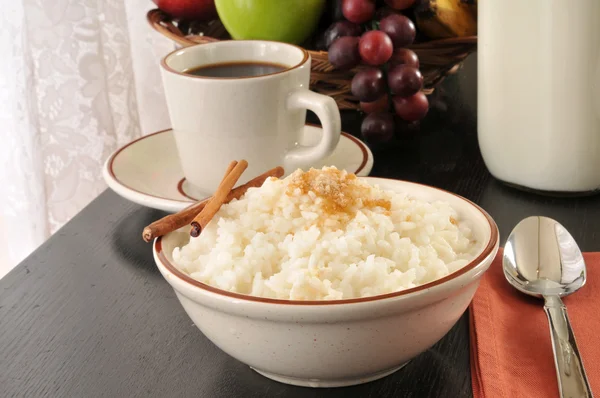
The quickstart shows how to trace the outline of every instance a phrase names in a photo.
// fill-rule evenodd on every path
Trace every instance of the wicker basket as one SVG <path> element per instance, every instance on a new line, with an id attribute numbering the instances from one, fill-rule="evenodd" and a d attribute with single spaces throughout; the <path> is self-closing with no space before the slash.
<path id="1" fill-rule="evenodd" d="M 437 40 L 416 44 L 410 47 L 418 55 L 420 63 L 420 69 L 424 77 L 424 91 L 428 93 L 432 92 L 436 84 L 442 81 L 444 77 L 456 71 L 464 59 L 472 52 L 476 50 L 477 42 L 477 36 Z M 312 59 L 311 68 L 311 90 L 331 96 L 335 99 L 340 109 L 358 109 L 358 100 L 350 93 L 350 81 L 357 70 L 337 70 L 329 63 L 327 52 L 309 50 Z M 230 39 L 226 30 L 218 19 L 207 23 L 196 24 L 192 27 L 187 27 L 186 31 L 190 30 L 195 33 L 186 35 L 167 14 L 157 9 L 148 11 L 147 20 L 154 29 L 183 47 L 198 44 Z"/>

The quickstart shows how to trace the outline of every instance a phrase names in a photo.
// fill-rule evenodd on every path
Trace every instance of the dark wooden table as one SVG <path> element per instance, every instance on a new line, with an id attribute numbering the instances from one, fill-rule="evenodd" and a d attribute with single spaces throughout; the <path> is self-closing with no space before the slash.
<path id="1" fill-rule="evenodd" d="M 381 380 L 354 387 L 334 389 L 311 389 L 288 386 L 264 378 L 222 352 L 206 339 L 187 317 L 170 287 L 162 278 L 153 262 L 150 245 L 139 239 L 142 227 L 165 214 L 127 201 L 107 190 L 0 282 L 0 397 L 245 397 L 472 397 L 469 363 L 468 325 L 466 314 L 439 343 L 413 360 L 402 370 Z M 444 82 L 429 116 L 412 138 L 375 150 L 375 166 L 371 175 L 406 179 L 445 188 L 479 203 L 496 219 L 504 241 L 512 228 L 522 217 L 538 214 L 554 217 L 566 226 L 586 251 L 600 250 L 600 241 L 594 220 L 600 220 L 600 197 L 577 199 L 556 199 L 532 195 L 505 187 L 490 176 L 479 154 L 476 135 L 476 58 L 471 56 L 464 69 Z M 357 115 L 344 114 L 344 130 L 356 134 L 360 128 Z"/>

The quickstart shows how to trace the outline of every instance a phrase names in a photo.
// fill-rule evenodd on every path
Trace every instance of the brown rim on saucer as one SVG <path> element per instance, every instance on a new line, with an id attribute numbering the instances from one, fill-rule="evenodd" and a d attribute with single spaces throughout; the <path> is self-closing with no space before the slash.
<path id="1" fill-rule="evenodd" d="M 206 47 L 212 45 L 217 45 L 230 42 L 231 41 L 219 41 L 208 43 L 203 43 L 189 46 L 177 49 L 171 52 L 162 58 L 160 64 L 166 70 L 172 73 L 195 79 L 227 81 L 236 81 L 242 79 L 250 79 L 268 77 L 287 72 L 300 67 L 310 58 L 308 51 L 301 47 L 293 44 L 267 40 L 235 40 L 235 42 L 250 42 L 254 43 L 259 42 L 263 42 L 294 47 L 303 53 L 303 59 L 298 64 L 286 67 L 284 70 L 263 75 L 236 77 L 213 77 L 193 75 L 181 72 L 174 69 L 167 64 L 167 59 L 177 53 L 200 46 Z M 237 60 L 240 62 L 247 62 L 247 60 Z"/>
<path id="2" fill-rule="evenodd" d="M 491 232 L 490 238 L 485 248 L 476 258 L 460 269 L 444 277 L 422 285 L 396 292 L 379 295 L 358 298 L 331 300 L 289 300 L 268 298 L 226 291 L 201 282 L 178 270 L 166 257 L 162 249 L 162 236 L 155 239 L 153 247 L 159 259 L 168 271 L 180 279 L 194 286 L 212 293 L 223 296 L 240 300 L 272 304 L 297 305 L 305 305 L 309 306 L 316 305 L 334 305 L 360 303 L 375 301 L 398 297 L 425 290 L 456 278 L 464 274 L 473 269 L 487 257 L 491 254 L 499 238 L 499 233 L 495 222 L 488 213 L 479 206 L 471 201 L 457 194 L 438 188 L 422 184 L 407 181 L 376 177 L 366 177 L 369 178 L 377 178 L 385 180 L 392 180 L 422 186 L 440 191 L 454 196 L 466 202 L 474 207 L 483 214 L 489 224 Z"/>
<path id="3" fill-rule="evenodd" d="M 355 137 L 345 132 L 341 132 L 341 136 L 342 135 L 347 138 L 354 143 L 359 147 L 362 153 L 362 161 L 357 170 L 352 173 L 357 174 L 363 170 L 366 165 L 368 158 L 368 154 L 365 145 L 359 140 Z M 190 196 L 183 188 L 186 178 L 184 177 L 177 183 L 177 190 L 181 195 L 194 201 L 197 201 L 201 199 Z M 310 123 L 305 123 L 305 125 L 321 128 L 323 127 L 316 124 Z"/>
<path id="4" fill-rule="evenodd" d="M 113 169 L 113 164 L 118 155 L 124 150 L 130 146 L 142 140 L 152 136 L 172 131 L 172 127 L 167 129 L 161 130 L 150 134 L 144 135 L 126 144 L 113 153 L 108 160 L 108 171 L 111 177 L 121 185 L 131 190 L 140 194 L 149 196 L 160 199 L 173 200 L 173 199 L 152 195 L 131 187 L 121 181 L 116 175 Z"/>
<path id="5" fill-rule="evenodd" d="M 187 194 L 183 188 L 184 182 L 185 184 L 186 178 L 184 177 L 178 182 L 177 186 L 177 190 L 181 195 L 194 201 L 198 201 L 201 199 L 190 196 L 188 193 Z"/>
<path id="6" fill-rule="evenodd" d="M 181 202 L 182 203 L 192 203 L 201 199 L 195 198 L 184 192 L 183 185 L 185 178 L 180 179 L 177 185 L 178 192 L 189 200 L 176 199 L 172 198 L 153 195 L 131 187 L 118 178 L 113 169 L 113 164 L 118 155 L 124 150 L 137 142 L 152 136 L 172 131 L 172 128 L 166 129 L 142 136 L 126 144 L 113 153 L 108 160 L 108 171 L 111 177 L 117 182 L 124 187 L 139 194 L 159 199 Z M 368 153 L 365 144 L 355 137 L 345 132 L 341 132 L 342 135 L 350 140 L 360 148 L 362 155 L 362 160 L 360 165 L 356 171 L 347 171 L 357 174 L 364 169 L 368 160 Z M 320 128 L 323 126 L 311 123 L 305 123 L 305 125 Z"/>

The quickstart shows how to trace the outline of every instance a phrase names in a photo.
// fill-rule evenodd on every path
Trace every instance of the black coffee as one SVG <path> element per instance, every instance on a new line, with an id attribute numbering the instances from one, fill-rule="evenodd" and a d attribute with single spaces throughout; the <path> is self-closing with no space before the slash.
<path id="1" fill-rule="evenodd" d="M 224 63 L 205 65 L 184 70 L 184 73 L 197 76 L 209 77 L 232 78 L 260 76 L 270 74 L 282 71 L 288 68 L 287 66 L 274 63 L 260 62 L 230 62 L 228 63 Z"/>

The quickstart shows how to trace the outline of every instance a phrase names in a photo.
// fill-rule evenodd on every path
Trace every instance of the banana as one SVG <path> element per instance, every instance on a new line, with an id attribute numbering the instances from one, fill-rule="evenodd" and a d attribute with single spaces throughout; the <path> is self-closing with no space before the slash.
<path id="1" fill-rule="evenodd" d="M 469 36 L 477 34 L 477 0 L 425 0 L 421 6 L 415 9 L 416 19 L 417 26 L 424 35 L 432 39 L 438 39 L 456 37 Z"/>

